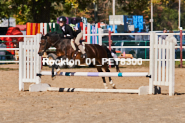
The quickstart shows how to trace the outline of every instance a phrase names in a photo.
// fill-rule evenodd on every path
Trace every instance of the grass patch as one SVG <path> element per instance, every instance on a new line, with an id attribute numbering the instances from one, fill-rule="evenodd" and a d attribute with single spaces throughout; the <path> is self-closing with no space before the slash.
<path id="1" fill-rule="evenodd" d="M 180 67 L 180 61 L 176 61 L 175 63 L 175 67 Z M 183 68 L 185 68 L 185 61 L 183 61 L 182 64 Z"/>
<path id="2" fill-rule="evenodd" d="M 7 71 L 18 70 L 18 68 L 0 68 L 0 70 L 5 71 Z"/>

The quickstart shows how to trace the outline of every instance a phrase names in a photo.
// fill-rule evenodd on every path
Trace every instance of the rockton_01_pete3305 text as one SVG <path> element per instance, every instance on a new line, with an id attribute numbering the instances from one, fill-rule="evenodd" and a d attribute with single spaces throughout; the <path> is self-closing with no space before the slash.
<path id="1" fill-rule="evenodd" d="M 110 65 L 120 65 L 118 64 L 123 65 L 142 65 L 142 58 L 137 58 L 139 59 L 133 58 L 134 59 L 126 58 L 128 59 L 122 58 L 102 58 L 102 64 L 100 65 L 105 65 L 103 64 L 108 63 Z M 66 58 L 66 59 L 61 58 L 61 59 L 52 60 L 48 58 L 43 58 L 42 62 L 44 66 L 45 65 L 48 64 L 52 65 L 56 64 L 55 65 L 80 65 L 80 60 L 78 59 L 70 59 Z M 88 65 L 93 64 L 91 65 L 96 65 L 95 58 L 86 58 L 85 60 L 85 64 Z"/>

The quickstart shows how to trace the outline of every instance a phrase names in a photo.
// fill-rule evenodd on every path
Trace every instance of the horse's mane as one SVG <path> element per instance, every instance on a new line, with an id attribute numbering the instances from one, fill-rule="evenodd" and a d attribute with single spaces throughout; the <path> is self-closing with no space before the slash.
<path id="1" fill-rule="evenodd" d="M 60 33 L 54 32 L 50 32 L 45 35 L 46 36 L 55 36 L 59 34 Z"/>
<path id="2" fill-rule="evenodd" d="M 50 32 L 46 34 L 46 35 L 41 37 L 41 39 L 47 39 L 47 35 L 52 41 L 56 41 L 58 40 L 65 41 L 70 39 L 63 38 L 63 35 L 65 34 L 61 33 L 54 32 Z"/>
<path id="3" fill-rule="evenodd" d="M 48 36 L 53 39 L 54 39 L 58 38 L 56 39 L 60 38 L 59 33 L 55 32 L 50 32 L 48 33 L 44 36 L 42 35 L 41 39 L 47 39 L 47 35 Z"/>

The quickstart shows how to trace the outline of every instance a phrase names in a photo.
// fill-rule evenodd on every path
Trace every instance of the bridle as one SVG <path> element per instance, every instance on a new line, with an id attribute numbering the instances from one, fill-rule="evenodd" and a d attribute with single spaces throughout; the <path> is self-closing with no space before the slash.
<path id="1" fill-rule="evenodd" d="M 52 45 L 50 46 L 53 47 L 61 40 L 59 39 Z"/>
<path id="2" fill-rule="evenodd" d="M 48 44 L 48 40 L 46 39 L 45 38 L 46 42 L 46 43 L 44 47 L 44 51 L 43 52 L 47 51 L 46 50 L 46 48 Z M 59 39 L 52 45 L 50 46 L 53 47 L 61 40 Z"/>
<path id="3" fill-rule="evenodd" d="M 46 39 L 46 43 L 44 47 L 44 51 L 43 52 L 47 51 L 46 50 L 46 49 L 48 42 L 46 38 L 45 41 Z"/>

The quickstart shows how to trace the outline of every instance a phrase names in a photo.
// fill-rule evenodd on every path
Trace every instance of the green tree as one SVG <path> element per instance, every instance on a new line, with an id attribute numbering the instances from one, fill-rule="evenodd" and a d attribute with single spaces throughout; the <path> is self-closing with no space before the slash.
<path id="1" fill-rule="evenodd" d="M 27 16 L 29 20 L 27 21 L 39 23 L 40 22 L 50 22 L 51 19 L 55 19 L 56 20 L 57 15 L 62 13 L 62 12 L 58 10 L 56 12 L 55 6 L 59 5 L 60 2 L 64 2 L 65 1 L 57 0 L 29 0 L 25 1 L 19 0 L 15 0 L 12 2 L 16 4 L 13 5 L 17 5 L 15 7 L 19 8 L 23 15 L 24 14 L 26 13 L 26 17 Z"/>
<path id="2" fill-rule="evenodd" d="M 147 9 L 148 5 L 149 7 L 149 0 L 118 0 L 118 2 L 121 6 L 122 4 L 122 9 L 130 15 L 142 15 L 144 10 Z"/>
<path id="3" fill-rule="evenodd" d="M 56 17 L 63 12 L 59 10 L 54 9 L 60 4 L 58 3 L 63 3 L 66 1 L 62 0 L 1 0 L 2 5 L 1 6 L 1 17 L 5 17 L 3 16 L 6 15 L 6 17 L 11 16 L 9 15 L 16 17 L 18 20 L 18 22 L 26 23 L 27 21 L 32 22 L 38 22 L 36 23 L 43 22 L 50 22 L 51 18 L 52 19 L 56 20 Z M 7 9 L 8 8 L 10 9 Z"/>
<path id="4" fill-rule="evenodd" d="M 153 16 L 154 20 L 153 26 L 154 24 L 154 30 L 162 30 L 163 28 L 167 28 L 169 30 L 178 29 L 178 4 L 177 0 L 157 0 L 153 2 L 153 14 L 154 12 Z M 146 19 L 146 23 L 149 24 L 149 20 L 151 17 L 151 7 L 149 6 L 148 5 L 147 9 L 145 9 L 143 14 L 145 19 Z"/>
<path id="5" fill-rule="evenodd" d="M 151 15 L 151 1 L 153 2 L 153 10 L 154 26 L 154 30 L 161 30 L 165 27 L 170 30 L 177 29 L 178 29 L 178 4 L 179 0 L 119 0 L 117 1 L 123 6 L 122 9 L 130 15 L 143 15 L 145 20 L 146 20 L 146 24 L 150 24 L 149 19 L 150 21 Z M 185 8 L 182 6 L 185 6 L 185 0 L 181 0 L 181 21 L 184 18 L 185 18 L 185 12 L 184 14 Z M 182 23 L 182 21 L 181 22 L 182 27 L 183 26 L 185 26 L 185 24 Z"/>
<path id="6" fill-rule="evenodd" d="M 6 19 L 12 16 L 13 14 L 13 10 L 11 4 L 11 2 L 3 0 L 0 0 L 0 6 L 1 4 L 0 11 L 0 20 L 7 18 Z"/>

